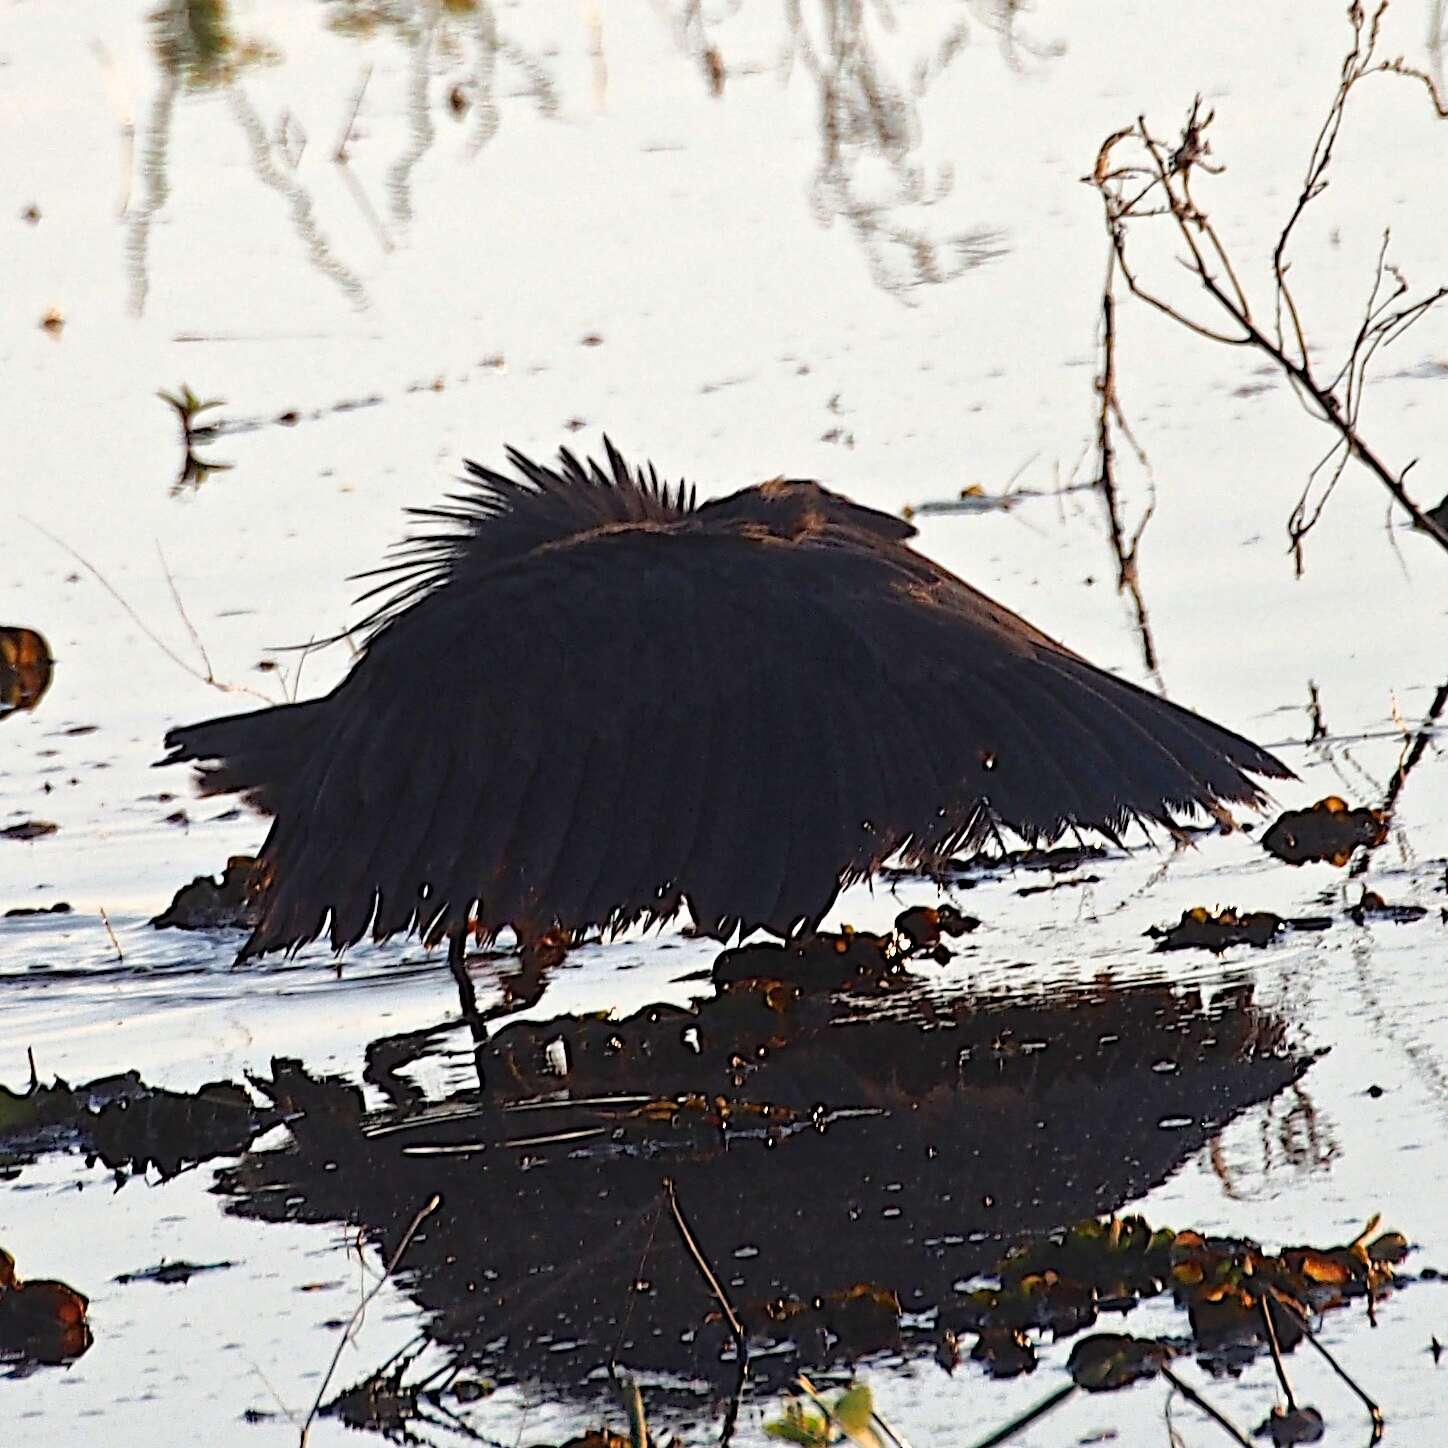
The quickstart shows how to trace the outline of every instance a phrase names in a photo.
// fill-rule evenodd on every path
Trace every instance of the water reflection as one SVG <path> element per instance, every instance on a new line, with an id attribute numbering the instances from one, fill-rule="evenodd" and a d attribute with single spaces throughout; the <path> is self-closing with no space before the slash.
<path id="1" fill-rule="evenodd" d="M 242 37 L 235 31 L 224 0 L 173 0 L 150 14 L 151 47 L 160 73 L 158 88 L 141 138 L 140 165 L 143 183 L 141 199 L 127 209 L 127 255 L 131 287 L 130 306 L 137 315 L 144 311 L 150 284 L 148 260 L 151 229 L 155 218 L 170 199 L 169 159 L 178 101 L 184 93 L 226 93 L 233 115 L 246 140 L 256 176 L 286 199 L 293 227 L 312 264 L 358 306 L 366 304 L 366 293 L 358 276 L 336 257 L 317 222 L 311 196 L 295 174 L 304 146 L 294 149 L 284 120 L 275 139 L 270 138 L 239 82 L 249 68 L 280 61 L 280 52 L 264 40 Z"/>
<path id="2" fill-rule="evenodd" d="M 815 217 L 826 227 L 838 218 L 850 226 L 878 285 L 897 294 L 918 285 L 944 283 L 1002 253 L 1001 234 L 988 228 L 972 228 L 936 239 L 925 226 L 900 219 L 900 213 L 933 206 L 952 193 L 953 169 L 945 163 L 931 176 L 918 156 L 922 133 L 921 105 L 933 80 L 945 71 L 968 41 L 969 25 L 960 19 L 916 63 L 909 88 L 889 73 L 871 38 L 868 21 L 872 14 L 885 30 L 892 24 L 886 7 L 863 0 L 819 0 L 817 22 L 808 21 L 802 0 L 785 5 L 789 35 L 782 61 L 786 77 L 796 65 L 811 79 L 818 96 L 820 152 L 810 194 Z M 1015 7 L 1007 2 L 996 9 L 1009 16 Z"/>
<path id="3" fill-rule="evenodd" d="M 997 37 L 1010 63 L 1050 54 L 1021 40 L 1016 32 L 1017 0 L 975 0 L 952 9 L 944 26 L 935 15 L 912 17 L 909 27 L 877 0 L 792 0 L 779 11 L 739 3 L 708 19 L 696 0 L 687 0 L 669 13 L 678 47 L 721 100 L 745 91 L 725 83 L 729 76 L 775 70 L 785 84 L 801 76 L 814 91 L 818 121 L 817 156 L 808 185 L 809 205 L 823 226 L 842 221 L 860 246 L 874 282 L 902 297 L 918 286 L 945 283 L 1001 253 L 1002 235 L 986 225 L 943 232 L 926 220 L 931 209 L 953 193 L 951 165 L 928 166 L 923 158 L 924 108 L 933 87 L 981 28 Z M 224 0 L 170 0 L 147 18 L 160 79 L 139 142 L 140 195 L 124 211 L 132 311 L 142 313 L 150 289 L 149 246 L 153 221 L 172 199 L 171 142 L 184 98 L 222 93 L 245 140 L 255 176 L 286 201 L 293 230 L 313 267 L 359 308 L 369 300 L 358 272 L 338 256 L 318 218 L 314 196 L 298 174 L 308 138 L 285 110 L 271 129 L 248 98 L 242 82 L 247 70 L 283 59 L 267 38 L 241 35 Z M 387 209 L 394 225 L 405 226 L 414 218 L 413 183 L 416 168 L 437 143 L 436 107 L 469 124 L 468 154 L 475 155 L 497 134 L 501 121 L 498 83 L 505 74 L 544 117 L 558 114 L 559 87 L 544 53 L 521 41 L 485 0 L 322 0 L 322 21 L 333 34 L 363 41 L 387 36 L 406 48 L 406 139 L 386 171 Z M 373 75 L 367 66 L 330 159 L 386 252 L 394 241 L 351 166 L 354 123 Z M 607 35 L 599 11 L 587 16 L 594 102 L 602 108 L 609 86 Z M 744 59 L 763 37 L 775 52 L 769 64 Z"/>
<path id="4" fill-rule="evenodd" d="M 921 158 L 924 129 L 923 107 L 933 86 L 969 44 L 977 23 L 996 35 L 1010 63 L 1050 55 L 1050 49 L 1021 41 L 1015 30 L 1020 0 L 975 0 L 910 18 L 908 62 L 888 58 L 904 19 L 880 0 L 789 0 L 780 10 L 777 66 L 783 82 L 800 73 L 815 90 L 818 124 L 818 157 L 808 191 L 815 218 L 826 228 L 839 219 L 849 227 L 864 255 L 874 282 L 899 296 L 918 286 L 947 282 L 1001 254 L 1003 235 L 990 227 L 967 228 L 942 235 L 915 217 L 953 193 L 954 170 L 946 163 L 931 171 Z M 762 11 L 739 0 L 718 17 L 707 16 L 699 0 L 681 0 L 672 8 L 676 43 L 696 66 L 712 96 L 725 96 L 730 74 L 765 68 L 736 57 L 752 46 L 734 32 L 750 25 Z"/>
<path id="5" fill-rule="evenodd" d="M 993 1267 L 1009 1247 L 1085 1217 L 1115 1211 L 1168 1177 L 1230 1120 L 1297 1082 L 1310 1060 L 1289 1048 L 1285 1021 L 1256 1004 L 1249 986 L 1226 988 L 1213 999 L 1164 985 L 1100 983 L 1075 993 L 940 997 L 914 979 L 866 997 L 812 996 L 775 982 L 742 983 L 691 1010 L 656 1005 L 620 1022 L 593 1018 L 513 1023 L 485 1048 L 489 1091 L 425 1101 L 408 1067 L 431 1046 L 425 1039 L 376 1043 L 369 1072 L 391 1104 L 367 1113 L 356 1089 L 278 1062 L 271 1090 L 292 1124 L 289 1145 L 249 1155 L 219 1178 L 235 1212 L 265 1220 L 356 1221 L 388 1259 L 434 1194 L 442 1199 L 408 1246 L 401 1280 L 429 1317 L 428 1331 L 452 1362 L 581 1406 L 601 1398 L 610 1361 L 676 1384 L 650 1391 L 651 1413 L 673 1400 L 693 1412 L 734 1378 L 733 1339 L 674 1224 L 667 1193 L 671 1190 L 749 1332 L 753 1383 L 766 1392 L 800 1369 L 884 1349 L 909 1357 L 941 1352 L 952 1323 L 970 1314 L 964 1283 Z"/>

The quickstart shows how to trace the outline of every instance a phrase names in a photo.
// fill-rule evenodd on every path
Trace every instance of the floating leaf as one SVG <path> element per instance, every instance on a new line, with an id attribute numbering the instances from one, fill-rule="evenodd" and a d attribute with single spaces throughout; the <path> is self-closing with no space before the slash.
<path id="1" fill-rule="evenodd" d="M 1327 796 L 1305 810 L 1287 811 L 1271 825 L 1262 838 L 1263 848 L 1288 863 L 1296 865 L 1311 862 L 1328 862 L 1339 868 L 1347 864 L 1354 850 L 1360 846 L 1373 847 L 1383 842 L 1387 833 L 1387 817 L 1383 812 L 1367 808 L 1352 808 L 1338 796 Z"/>
<path id="2" fill-rule="evenodd" d="M 28 627 L 0 626 L 0 720 L 13 712 L 33 709 L 48 690 L 52 678 L 53 662 L 48 645 L 42 635 Z"/>
<path id="3" fill-rule="evenodd" d="M 1318 1410 L 1309 1406 L 1286 1408 L 1278 1406 L 1273 1409 L 1270 1417 L 1258 1430 L 1259 1436 L 1268 1436 L 1277 1448 L 1286 1448 L 1290 1445 L 1315 1442 L 1321 1439 L 1325 1430 L 1324 1420 Z"/>
<path id="4" fill-rule="evenodd" d="M 1154 1339 L 1138 1338 L 1130 1335 L 1101 1333 L 1090 1336 L 1076 1344 L 1068 1360 L 1067 1369 L 1077 1386 L 1088 1391 L 1111 1391 L 1155 1375 L 1172 1354 L 1170 1346 Z"/>
<path id="5" fill-rule="evenodd" d="M 1285 925 L 1280 916 L 1264 911 L 1239 913 L 1230 907 L 1213 914 L 1201 906 L 1183 912 L 1177 925 L 1165 930 L 1153 927 L 1145 933 L 1158 940 L 1158 950 L 1203 948 L 1219 953 L 1236 944 L 1248 944 L 1259 948 L 1268 944 Z"/>
<path id="6" fill-rule="evenodd" d="M 92 1338 L 87 1322 L 88 1299 L 64 1282 L 42 1279 L 22 1281 L 16 1273 L 14 1258 L 0 1247 L 0 1352 L 38 1363 L 57 1364 L 75 1360 L 91 1347 Z"/>
<path id="7" fill-rule="evenodd" d="M 880 1441 L 873 1425 L 873 1396 L 867 1384 L 854 1384 L 840 1394 L 832 1405 L 831 1413 L 840 1429 L 855 1443 L 872 1447 Z"/>

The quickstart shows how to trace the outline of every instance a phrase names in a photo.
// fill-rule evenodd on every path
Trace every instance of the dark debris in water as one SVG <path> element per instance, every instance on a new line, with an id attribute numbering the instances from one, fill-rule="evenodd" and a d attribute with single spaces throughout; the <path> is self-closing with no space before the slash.
<path id="1" fill-rule="evenodd" d="M 952 1315 L 950 1326 L 959 1331 L 1004 1326 L 1049 1330 L 1059 1337 L 1093 1324 L 1098 1309 L 1126 1310 L 1167 1290 L 1188 1314 L 1195 1348 L 1203 1358 L 1226 1367 L 1238 1361 L 1244 1348 L 1253 1354 L 1267 1346 L 1261 1304 L 1266 1295 L 1297 1308 L 1296 1314 L 1276 1324 L 1280 1346 L 1286 1351 L 1302 1339 L 1301 1317 L 1336 1308 L 1357 1297 L 1382 1298 L 1409 1249 L 1403 1236 L 1392 1231 L 1373 1236 L 1376 1218 L 1355 1241 L 1329 1250 L 1297 1245 L 1269 1255 L 1254 1241 L 1152 1227 L 1138 1215 L 1106 1220 L 1089 1219 L 1006 1254 L 994 1273 L 1001 1286 L 975 1289 Z"/>
<path id="2" fill-rule="evenodd" d="M 1364 888 L 1360 899 L 1349 911 L 1351 919 L 1360 926 L 1373 921 L 1382 921 L 1390 923 L 1412 923 L 1425 917 L 1428 913 L 1427 908 L 1419 905 L 1389 903 L 1376 891 Z"/>
<path id="3" fill-rule="evenodd" d="M 276 1111 L 256 1105 L 245 1089 L 231 1082 L 210 1082 L 194 1092 L 176 1092 L 146 1085 L 135 1072 L 107 1077 L 74 1087 L 59 1079 L 43 1086 L 33 1074 L 27 1090 L 18 1093 L 0 1085 L 0 1168 L 12 1176 L 44 1150 L 66 1145 L 104 1163 L 122 1181 L 131 1173 L 143 1173 L 154 1167 L 163 1179 L 204 1161 L 242 1152 L 254 1138 L 280 1119 Z"/>
<path id="4" fill-rule="evenodd" d="M 886 866 L 878 872 L 878 878 L 887 882 L 918 881 L 922 875 L 941 884 L 956 888 L 970 888 L 982 877 L 1009 874 L 1022 871 L 1065 875 L 1108 857 L 1108 847 L 1100 845 L 1075 845 L 1047 848 L 1029 848 L 945 859 L 927 867 L 916 865 L 909 867 Z"/>
<path id="5" fill-rule="evenodd" d="M 257 862 L 251 855 L 231 856 L 219 880 L 205 876 L 196 877 L 190 884 L 178 890 L 169 906 L 149 922 L 157 929 L 205 930 L 228 927 L 253 928 L 260 921 L 261 911 L 259 900 L 262 882 Z"/>
<path id="6" fill-rule="evenodd" d="M 1271 912 L 1239 912 L 1230 907 L 1213 914 L 1201 906 L 1184 911 L 1177 925 L 1165 929 L 1153 926 L 1145 934 L 1158 941 L 1157 950 L 1203 948 L 1219 953 L 1236 944 L 1264 946 L 1277 936 L 1284 926 L 1283 920 Z"/>
<path id="7" fill-rule="evenodd" d="M 1287 931 L 1316 932 L 1331 929 L 1332 917 L 1322 916 L 1283 918 L 1269 911 L 1240 912 L 1230 906 L 1214 913 L 1201 906 L 1184 911 L 1178 924 L 1167 928 L 1152 927 L 1145 933 L 1158 941 L 1156 949 L 1165 951 L 1203 948 L 1218 954 L 1239 943 L 1262 948 Z"/>
<path id="8" fill-rule="evenodd" d="M 910 980 L 908 964 L 924 957 L 942 964 L 953 956 L 942 938 L 957 938 L 978 928 L 981 922 L 947 904 L 938 908 L 915 906 L 899 913 L 891 934 L 872 934 L 845 926 L 840 933 L 818 932 L 784 943 L 761 941 L 726 950 L 716 960 L 710 976 L 720 990 L 751 981 L 773 981 L 807 991 L 885 991 Z"/>
<path id="9" fill-rule="evenodd" d="M 1111 1391 L 1157 1375 L 1164 1364 L 1175 1352 L 1172 1346 L 1159 1340 L 1116 1333 L 1097 1333 L 1077 1343 L 1068 1358 L 1067 1369 L 1075 1385 L 1087 1391 Z"/>
<path id="10" fill-rule="evenodd" d="M 54 822 L 31 818 L 0 829 L 0 838 L 23 842 L 28 842 L 54 835 L 61 828 Z"/>
<path id="11" fill-rule="evenodd" d="M 1059 499 L 1066 494 L 1089 491 L 1093 484 L 1071 484 L 1049 487 L 1022 486 L 1013 483 L 1000 493 L 990 493 L 979 483 L 965 485 L 954 498 L 930 499 L 904 507 L 901 511 L 906 520 L 933 515 L 972 515 L 990 512 L 1009 512 L 1022 502 L 1046 499 Z"/>
<path id="12" fill-rule="evenodd" d="M 1325 1424 L 1321 1413 L 1313 1407 L 1288 1407 L 1274 1404 L 1271 1414 L 1257 1430 L 1257 1435 L 1269 1438 L 1276 1448 L 1287 1448 L 1292 1445 L 1319 1441 L 1324 1436 Z"/>
<path id="13" fill-rule="evenodd" d="M 1263 849 L 1292 865 L 1324 861 L 1340 868 L 1347 865 L 1354 851 L 1360 847 L 1372 848 L 1382 843 L 1387 834 L 1388 818 L 1383 811 L 1367 808 L 1352 808 L 1338 796 L 1328 796 L 1306 809 L 1284 812 L 1262 836 Z"/>
<path id="14" fill-rule="evenodd" d="M 1330 916 L 1280 917 L 1269 911 L 1243 912 L 1229 906 L 1214 913 L 1202 906 L 1184 911 L 1178 923 L 1170 927 L 1151 927 L 1144 933 L 1157 941 L 1157 950 L 1205 949 L 1219 954 L 1238 944 L 1261 948 L 1291 932 L 1322 932 L 1332 928 L 1335 920 Z M 1427 917 L 1429 908 L 1414 904 L 1389 904 L 1377 892 L 1364 888 L 1358 901 L 1347 910 L 1345 917 L 1359 927 L 1375 922 L 1410 924 Z"/>
<path id="15" fill-rule="evenodd" d="M 15 626 L 0 626 L 0 722 L 15 712 L 34 710 L 49 689 L 53 673 L 53 660 L 47 643 L 42 635 L 33 629 Z"/>
<path id="16" fill-rule="evenodd" d="M 14 1257 L 0 1246 L 0 1365 L 8 1365 L 13 1373 L 38 1365 L 61 1365 L 75 1360 L 86 1352 L 93 1342 L 87 1319 L 88 1299 L 64 1282 L 47 1279 L 23 1280 L 18 1276 Z"/>
<path id="17" fill-rule="evenodd" d="M 193 1276 L 232 1268 L 239 1264 L 230 1260 L 207 1263 L 195 1263 L 183 1260 L 161 1262 L 151 1267 L 116 1275 L 112 1280 L 118 1284 L 151 1283 L 159 1285 L 178 1285 L 188 1283 Z"/>

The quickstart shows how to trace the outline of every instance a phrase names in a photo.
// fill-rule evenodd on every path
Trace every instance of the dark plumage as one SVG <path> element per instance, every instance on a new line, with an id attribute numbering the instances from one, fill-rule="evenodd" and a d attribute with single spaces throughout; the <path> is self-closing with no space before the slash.
<path id="1" fill-rule="evenodd" d="M 468 463 L 467 489 L 444 507 L 415 511 L 431 528 L 403 544 L 371 593 L 365 648 L 347 678 L 326 697 L 171 730 L 165 763 L 200 760 L 203 793 L 238 791 L 275 818 L 261 855 L 267 874 L 264 915 L 242 954 L 295 946 L 329 930 L 334 949 L 412 929 L 431 941 L 515 927 L 521 935 L 667 919 L 686 903 L 700 929 L 719 937 L 760 926 L 785 936 L 817 924 L 844 885 L 869 875 L 894 854 L 925 861 L 982 841 L 998 823 L 1034 842 L 1077 826 L 1115 837 L 1130 820 L 1168 825 L 1178 813 L 1262 797 L 1249 775 L 1288 776 L 1278 760 L 1237 735 L 1096 668 L 908 547 L 912 526 L 808 482 L 776 480 L 697 507 L 691 490 L 629 467 L 609 444 L 606 468 L 563 453 L 557 472 L 510 451 L 516 480 Z"/>

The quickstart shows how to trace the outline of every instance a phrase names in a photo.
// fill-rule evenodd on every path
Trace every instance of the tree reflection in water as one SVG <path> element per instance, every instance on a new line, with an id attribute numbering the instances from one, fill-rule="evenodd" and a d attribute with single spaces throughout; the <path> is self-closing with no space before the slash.
<path id="1" fill-rule="evenodd" d="M 738 79 L 772 72 L 786 86 L 800 76 L 814 89 L 818 127 L 818 154 L 808 185 L 809 204 L 823 226 L 842 220 L 860 247 L 874 283 L 904 298 L 917 287 L 948 282 L 1000 255 L 1005 239 L 988 224 L 944 231 L 928 222 L 929 211 L 954 192 L 953 166 L 924 162 L 925 104 L 934 85 L 981 30 L 994 38 L 1011 66 L 1048 60 L 1055 51 L 1024 38 L 1017 29 L 1018 0 L 969 0 L 939 14 L 899 15 L 873 0 L 791 0 L 779 12 L 739 2 L 708 18 L 697 0 L 687 0 L 668 12 L 678 47 L 718 98 L 748 93 Z M 241 81 L 257 65 L 284 63 L 280 50 L 266 38 L 240 35 L 225 0 L 168 0 L 147 17 L 160 80 L 142 125 L 138 153 L 141 195 L 123 208 L 132 311 L 143 312 L 150 287 L 149 248 L 153 221 L 172 199 L 171 152 L 181 102 L 189 96 L 223 94 L 245 139 L 254 175 L 282 195 L 309 262 L 358 308 L 369 302 L 360 275 L 334 251 L 300 167 L 308 140 L 289 110 L 270 123 L 250 101 Z M 385 173 L 388 209 L 399 227 L 414 221 L 412 182 L 417 166 L 438 142 L 433 112 L 440 107 L 469 123 L 468 156 L 476 155 L 500 130 L 504 100 L 523 96 L 545 118 L 558 115 L 563 100 L 546 50 L 518 39 L 487 0 L 325 0 L 318 13 L 333 35 L 365 41 L 385 35 L 406 49 L 406 138 Z M 393 241 L 353 168 L 352 125 L 372 80 L 370 63 L 349 96 L 338 96 L 342 131 L 330 157 L 385 253 Z M 594 105 L 605 105 L 609 83 L 608 33 L 598 13 L 589 15 Z M 750 58 L 764 36 L 773 43 L 768 59 Z M 133 127 L 123 118 L 128 151 Z"/>

